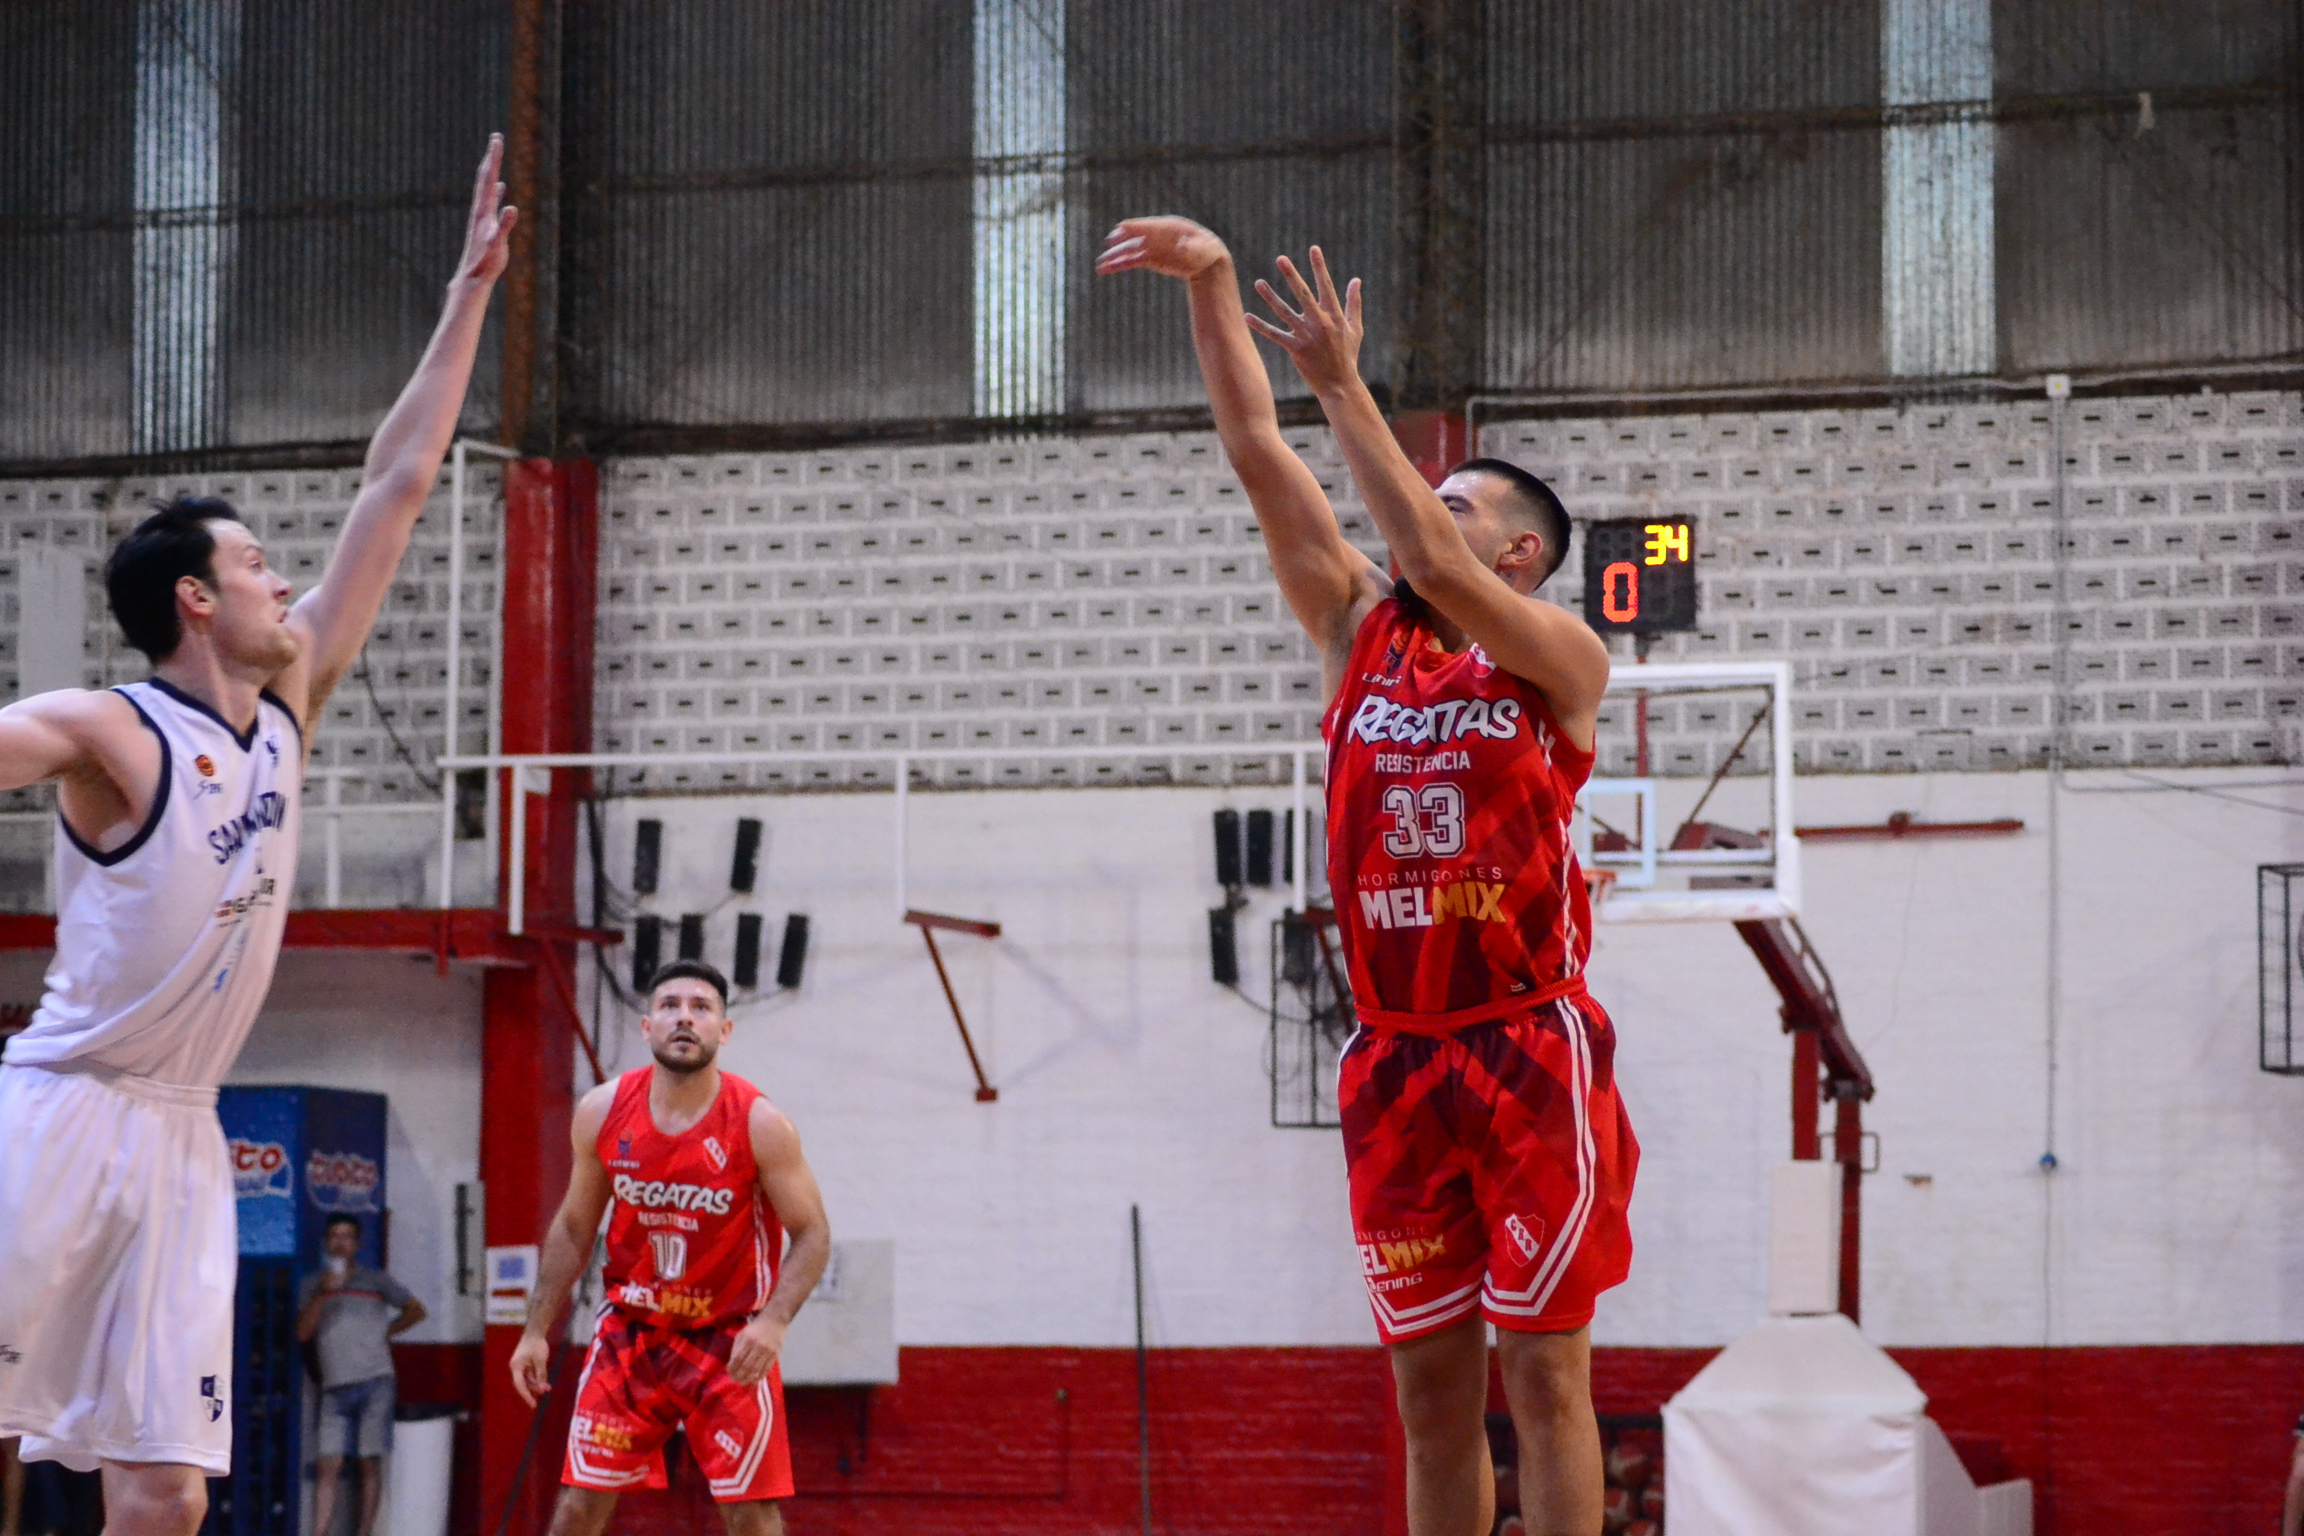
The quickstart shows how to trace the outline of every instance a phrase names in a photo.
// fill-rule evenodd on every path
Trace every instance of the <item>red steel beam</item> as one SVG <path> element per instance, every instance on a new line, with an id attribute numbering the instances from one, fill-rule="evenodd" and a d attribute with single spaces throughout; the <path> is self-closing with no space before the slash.
<path id="1" fill-rule="evenodd" d="M 999 1091 L 988 1081 L 964 1018 L 963 1012 L 935 939 L 938 930 L 966 933 L 989 938 L 999 937 L 1000 924 L 908 909 L 902 921 L 920 929 L 977 1082 L 975 1099 L 980 1102 L 996 1102 Z"/>
<path id="2" fill-rule="evenodd" d="M 576 933 L 575 887 L 581 771 L 551 770 L 547 793 L 527 797 L 527 825 L 514 826 L 508 784 L 500 789 L 506 835 L 529 838 L 524 898 L 529 925 L 551 939 L 533 944 L 530 967 L 490 972 L 483 997 L 481 1158 L 489 1245 L 533 1245 L 565 1189 L 570 1163 L 568 1128 L 574 1100 L 575 1044 L 583 1026 L 573 1007 L 573 946 L 559 941 Z M 592 643 L 595 622 L 599 476 L 590 463 L 528 459 L 508 465 L 505 480 L 501 705 L 503 751 L 510 753 L 583 752 L 591 747 Z M 485 1328 L 480 1429 L 481 1515 L 491 1536 L 539 1536 L 549 1525 L 572 1377 L 547 1399 L 541 1424 L 513 1391 L 507 1367 L 520 1328 L 501 1324 Z"/>
<path id="3" fill-rule="evenodd" d="M 343 949 L 435 956 L 445 960 L 485 965 L 526 966 L 536 962 L 535 938 L 612 945 L 622 942 L 620 932 L 531 923 L 527 939 L 508 934 L 502 912 L 494 909 L 461 908 L 453 909 L 307 909 L 291 911 L 285 923 L 284 949 Z M 0 914 L 0 950 L 53 950 L 56 919 L 46 914 Z"/>
<path id="4" fill-rule="evenodd" d="M 2021 819 L 2008 818 L 1970 822 L 1928 822 L 1915 819 L 1910 813 L 1899 812 L 1890 816 L 1885 823 L 1798 827 L 1795 834 L 1804 841 L 1895 840 L 1913 837 L 1963 837 L 2007 835 L 2023 832 L 2025 824 Z"/>

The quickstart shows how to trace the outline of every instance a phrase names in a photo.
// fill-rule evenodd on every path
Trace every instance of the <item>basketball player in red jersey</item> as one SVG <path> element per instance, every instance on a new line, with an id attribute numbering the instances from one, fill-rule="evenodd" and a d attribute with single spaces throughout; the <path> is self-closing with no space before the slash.
<path id="1" fill-rule="evenodd" d="M 787 1327 L 822 1274 L 830 1252 L 829 1225 L 795 1129 L 752 1085 L 714 1065 L 731 1029 L 723 977 L 707 964 L 683 959 L 657 971 L 641 1028 L 655 1062 L 587 1092 L 572 1117 L 574 1164 L 567 1196 L 545 1236 L 526 1331 L 510 1362 L 516 1388 L 532 1406 L 549 1385 L 550 1333 L 588 1259 L 603 1213 L 609 1215 L 604 1304 L 577 1393 L 551 1536 L 599 1536 L 624 1489 L 664 1486 L 663 1446 L 681 1426 L 732 1536 L 779 1536 L 784 1527 L 775 1500 L 793 1491 L 778 1360 Z"/>
<path id="2" fill-rule="evenodd" d="M 1110 236 L 1099 272 L 1146 268 L 1187 282 L 1195 344 L 1221 438 L 1257 514 L 1281 592 L 1321 653 L 1326 699 L 1330 880 L 1360 1028 L 1343 1056 L 1339 1087 L 1356 1239 L 1379 1330 L 1390 1350 L 1408 1448 L 1409 1529 L 1417 1536 L 1475 1536 L 1493 1525 L 1493 1478 L 1485 1435 L 1486 1321 L 1497 1325 L 1503 1379 L 1520 1443 L 1521 1510 L 1530 1536 L 1591 1536 L 1602 1528 L 1603 1464 L 1589 1386 L 1589 1326 L 1598 1293 L 1626 1277 L 1631 1251 L 1626 1215 L 1638 1150 L 1613 1088 L 1611 1024 L 1583 987 L 1591 914 L 1568 834 L 1574 796 L 1591 771 L 1597 714 L 1610 670 L 1604 643 L 1574 615 L 1531 596 L 1564 557 L 1570 525 L 1556 497 L 1535 477 L 1501 460 L 1469 460 L 1433 491 L 1404 455 L 1359 375 L 1360 285 L 1339 296 L 1315 247 L 1310 285 L 1283 259 L 1295 305 L 1258 283 L 1275 320 L 1245 315 L 1229 253 L 1215 235 L 1183 218 L 1125 220 Z M 1284 348 L 1315 393 L 1403 578 L 1397 585 L 1345 540 L 1316 478 L 1284 442 L 1251 328 Z"/>

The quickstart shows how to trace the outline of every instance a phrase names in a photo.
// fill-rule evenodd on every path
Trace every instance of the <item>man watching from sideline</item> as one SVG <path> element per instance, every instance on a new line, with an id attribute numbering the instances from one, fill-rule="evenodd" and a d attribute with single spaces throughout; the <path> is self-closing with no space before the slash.
<path id="1" fill-rule="evenodd" d="M 315 1536 L 330 1536 L 344 1459 L 357 1458 L 360 1502 L 356 1536 L 372 1536 L 381 1497 L 383 1459 L 391 1450 L 396 1383 L 389 1340 L 425 1319 L 424 1305 L 389 1274 L 357 1262 L 363 1230 L 356 1216 L 331 1215 L 323 1235 L 324 1264 L 301 1283 L 297 1340 L 315 1346 L 321 1382 L 314 1523 Z"/>

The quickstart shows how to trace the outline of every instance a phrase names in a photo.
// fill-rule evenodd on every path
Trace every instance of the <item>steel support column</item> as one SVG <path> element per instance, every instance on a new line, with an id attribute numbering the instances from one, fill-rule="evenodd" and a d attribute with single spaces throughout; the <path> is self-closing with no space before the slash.
<path id="1" fill-rule="evenodd" d="M 1401 410 L 1445 412 L 1459 417 L 1481 381 L 1484 346 L 1484 273 L 1485 60 L 1482 0 L 1402 0 L 1396 7 L 1394 73 L 1395 317 L 1395 402 Z"/>
<path id="2" fill-rule="evenodd" d="M 509 753 L 582 752 L 591 748 L 592 644 L 596 599 L 598 474 L 591 463 L 524 460 L 507 466 L 504 511 L 502 741 Z M 570 1166 L 568 1131 L 574 1096 L 573 946 L 563 939 L 532 938 L 533 964 L 491 971 L 484 987 L 482 1158 L 488 1244 L 495 1247 L 536 1243 L 564 1190 Z M 532 1436 L 530 1411 L 512 1390 L 507 1365 L 520 1329 L 500 1324 L 486 1328 L 481 1427 L 481 1515 L 491 1536 L 536 1536 L 548 1526 L 573 1376 L 566 1371 Z M 509 798 L 503 809 L 507 836 L 528 838 L 524 896 L 530 934 L 573 928 L 581 772 L 554 769 L 545 792 L 528 796 L 522 826 L 512 824 Z"/>
<path id="3" fill-rule="evenodd" d="M 1839 1258 L 1839 1310 L 1853 1322 L 1860 1322 L 1861 1182 L 1863 1175 L 1861 1100 L 1853 1083 L 1836 1082 L 1832 1085 L 1835 1104 L 1834 1155 L 1841 1172 L 1841 1240 Z"/>

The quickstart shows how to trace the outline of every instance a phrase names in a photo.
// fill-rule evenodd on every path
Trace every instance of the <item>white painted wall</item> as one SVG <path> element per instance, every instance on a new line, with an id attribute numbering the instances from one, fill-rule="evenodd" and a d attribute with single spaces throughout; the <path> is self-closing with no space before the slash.
<path id="1" fill-rule="evenodd" d="M 609 840 L 611 874 L 626 872 L 634 815 L 666 821 L 665 915 L 725 898 L 727 849 L 739 813 L 767 819 L 770 845 L 755 910 L 810 912 L 816 938 L 801 991 L 744 1006 L 727 1062 L 758 1081 L 801 1125 L 843 1236 L 893 1238 L 899 1250 L 899 1337 L 909 1343 L 1126 1343 L 1131 1336 L 1126 1207 L 1144 1205 L 1155 1341 L 1196 1345 L 1367 1342 L 1374 1337 L 1356 1284 L 1335 1134 L 1269 1127 L 1261 1014 L 1206 980 L 1205 908 L 1217 900 L 1207 822 L 1215 805 L 1283 804 L 1271 790 L 995 791 L 914 800 L 913 904 L 1003 922 L 998 942 L 947 936 L 946 955 L 1002 1102 L 981 1106 L 920 941 L 892 909 L 892 801 L 885 796 L 659 800 L 619 805 Z M 2066 906 L 2056 1174 L 2039 1172 L 2046 1114 L 2046 778 L 2040 774 L 1814 778 L 1800 782 L 1804 823 L 2022 817 L 2024 834 L 1987 840 L 1815 845 L 1808 921 L 1882 1091 L 1866 1115 L 1884 1159 L 1865 1196 L 1867 1329 L 1892 1345 L 2278 1341 L 2304 1335 L 2304 1230 L 2286 1173 L 2304 1154 L 2303 1086 L 2256 1071 L 2253 866 L 2304 855 L 2304 778 L 2237 769 L 2161 776 L 2210 794 L 2152 789 L 2122 774 L 2075 777 L 2063 798 Z M 1727 926 L 1604 927 L 1593 965 L 1594 989 L 1620 1024 L 1622 1085 L 1644 1145 L 1634 1279 L 1603 1302 L 1596 1336 L 1613 1344 L 1719 1345 L 1763 1311 L 1765 1179 L 1789 1146 L 1788 1053 L 1765 980 Z M 1270 898 L 1242 922 L 1246 987 L 1261 998 Z M 709 922 L 707 956 L 726 964 L 738 902 Z M 627 1034 L 619 1063 L 645 1059 Z"/>
<path id="2" fill-rule="evenodd" d="M 773 941 L 786 911 L 810 912 L 816 938 L 801 991 L 741 1006 L 728 1064 L 759 1081 L 801 1125 L 842 1236 L 892 1238 L 899 1254 L 899 1338 L 908 1343 L 1125 1343 L 1132 1337 L 1127 1206 L 1144 1205 L 1153 1339 L 1173 1345 L 1360 1343 L 1373 1338 L 1354 1272 L 1335 1134 L 1269 1127 L 1262 1012 L 1206 981 L 1205 909 L 1217 899 L 1207 815 L 1218 804 L 1283 806 L 1286 791 L 1177 789 L 926 794 L 913 800 L 913 902 L 1007 924 L 998 942 L 948 935 L 945 953 L 1002 1101 L 981 1106 L 917 933 L 895 921 L 891 797 L 844 795 L 622 801 L 611 818 L 610 871 L 625 876 L 635 814 L 667 821 L 665 890 L 651 908 L 672 916 L 725 897 L 727 848 L 739 813 L 769 823 L 758 909 Z M 2256 1071 L 2253 867 L 2304 858 L 2304 778 L 2277 769 L 2167 771 L 2162 790 L 2127 774 L 2076 775 L 2062 799 L 2066 859 L 2055 1175 L 2038 1170 L 2046 1129 L 2046 778 L 2038 773 L 1807 777 L 1798 786 L 1803 823 L 2022 817 L 2024 834 L 1984 840 L 1810 845 L 1808 922 L 1882 1088 L 1865 1121 L 1881 1138 L 1882 1173 L 1865 1186 L 1865 1317 L 1874 1338 L 1911 1345 L 2280 1341 L 2304 1338 L 2304 1084 Z M 1622 1085 L 1644 1146 L 1634 1278 L 1603 1301 L 1596 1335 L 1608 1344 L 1723 1344 L 1763 1310 L 1766 1171 L 1788 1148 L 1788 1058 L 1771 993 L 1731 929 L 1605 926 L 1591 968 L 1594 988 L 1620 1024 Z M 291 954 L 234 1080 L 371 1088 L 391 1095 L 394 1267 L 439 1317 L 420 1337 L 470 1337 L 470 1313 L 453 1306 L 453 1186 L 477 1165 L 479 981 L 402 958 Z M 1247 990 L 1261 998 L 1269 895 L 1241 926 Z M 37 959 L 0 960 L 0 997 L 37 996 Z M 726 964 L 738 902 L 713 914 L 707 954 Z M 614 1065 L 645 1059 L 628 1031 L 611 1047 Z"/>

